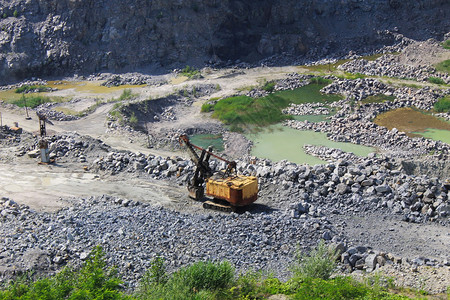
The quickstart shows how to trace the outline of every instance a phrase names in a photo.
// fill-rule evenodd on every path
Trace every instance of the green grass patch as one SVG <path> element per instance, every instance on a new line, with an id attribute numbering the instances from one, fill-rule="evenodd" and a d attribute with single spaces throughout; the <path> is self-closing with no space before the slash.
<path id="1" fill-rule="evenodd" d="M 379 95 L 375 95 L 369 96 L 362 100 L 361 103 L 381 103 L 393 101 L 395 100 L 395 96 L 388 96 L 381 94 L 377 94 Z"/>
<path id="2" fill-rule="evenodd" d="M 443 42 L 442 45 L 445 49 L 450 49 L 450 40 L 447 40 Z"/>
<path id="3" fill-rule="evenodd" d="M 441 85 L 445 84 L 444 80 L 438 77 L 429 77 L 428 80 L 430 83 Z"/>
<path id="4" fill-rule="evenodd" d="M 450 112 L 450 96 L 446 96 L 446 97 L 439 99 L 434 105 L 434 110 L 437 112 Z"/>
<path id="5" fill-rule="evenodd" d="M 201 108 L 201 112 L 203 112 L 204 113 L 213 111 L 214 105 L 215 104 L 208 103 L 204 103 Z"/>
<path id="6" fill-rule="evenodd" d="M 448 73 L 450 73 L 450 60 L 445 60 L 435 65 L 436 70 L 439 72 Z"/>
<path id="7" fill-rule="evenodd" d="M 49 87 L 48 86 L 40 85 L 24 85 L 20 87 L 16 89 L 15 88 L 15 93 L 27 93 L 31 91 L 36 92 L 45 92 L 47 91 Z"/>
<path id="8" fill-rule="evenodd" d="M 284 115 L 281 111 L 291 103 L 299 104 L 315 102 L 330 103 L 342 99 L 340 95 L 324 95 L 320 93 L 320 89 L 327 85 L 328 81 L 324 84 L 324 79 L 317 79 L 322 84 L 312 84 L 293 90 L 289 90 L 276 92 L 264 97 L 255 99 L 247 96 L 239 96 L 223 99 L 217 102 L 213 108 L 214 112 L 212 116 L 220 120 L 224 123 L 231 126 L 230 130 L 237 131 L 251 130 L 277 123 L 292 117 Z M 211 106 L 205 106 L 204 110 L 211 109 Z"/>
<path id="9" fill-rule="evenodd" d="M 21 98 L 17 100 L 12 101 L 12 104 L 14 104 L 20 107 L 24 107 L 26 106 L 30 108 L 34 108 L 40 105 L 48 102 L 52 102 L 52 100 L 48 97 L 41 96 L 37 95 L 28 96 L 28 97 L 23 94 Z"/>

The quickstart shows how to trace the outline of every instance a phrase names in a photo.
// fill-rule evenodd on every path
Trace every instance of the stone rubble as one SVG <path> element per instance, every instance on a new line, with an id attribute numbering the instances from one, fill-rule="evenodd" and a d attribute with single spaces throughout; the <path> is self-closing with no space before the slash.
<path id="1" fill-rule="evenodd" d="M 283 114 L 292 115 L 329 115 L 329 109 L 324 106 L 320 103 L 306 103 L 304 104 L 290 104 L 290 106 L 285 109 L 281 110 Z"/>
<path id="2" fill-rule="evenodd" d="M 358 73 L 371 76 L 384 76 L 405 79 L 412 79 L 423 82 L 428 80 L 429 77 L 436 77 L 442 79 L 446 84 L 450 83 L 450 76 L 445 73 L 436 72 L 435 68 L 428 66 L 413 66 L 401 64 L 397 62 L 397 57 L 394 55 L 384 55 L 374 61 L 370 61 L 363 59 L 353 60 L 338 66 L 338 69 L 344 71 L 352 73 Z"/>

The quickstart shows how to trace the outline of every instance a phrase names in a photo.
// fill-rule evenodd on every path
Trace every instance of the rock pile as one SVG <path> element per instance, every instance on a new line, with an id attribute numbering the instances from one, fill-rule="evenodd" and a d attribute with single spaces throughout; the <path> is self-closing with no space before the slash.
<path id="1" fill-rule="evenodd" d="M 363 99 L 369 96 L 382 94 L 390 96 L 394 94 L 395 89 L 375 79 L 369 78 L 365 78 L 361 79 L 352 80 L 344 79 L 340 79 L 336 80 L 332 83 L 321 89 L 321 92 L 327 94 L 340 94 L 344 95 L 348 99 L 352 99 L 358 101 Z"/>
<path id="2" fill-rule="evenodd" d="M 307 103 L 303 104 L 290 104 L 290 106 L 285 109 L 282 110 L 283 114 L 292 115 L 328 115 L 329 113 L 329 109 L 325 107 L 320 103 Z"/>
<path id="3" fill-rule="evenodd" d="M 244 271 L 250 267 L 255 269 L 272 268 L 282 278 L 288 274 L 288 266 L 295 253 L 297 245 L 301 245 L 302 249 L 314 244 L 325 234 L 338 242 L 344 242 L 337 234 L 327 218 L 308 217 L 294 220 L 282 212 L 233 214 L 228 215 L 203 213 L 198 215 L 189 215 L 151 206 L 130 200 L 103 196 L 84 199 L 74 199 L 71 207 L 63 209 L 53 214 L 35 212 L 24 206 L 19 206 L 7 198 L 0 199 L 0 235 L 5 238 L 0 240 L 0 263 L 8 268 L 1 273 L 2 279 L 27 271 L 34 262 L 29 260 L 29 252 L 40 252 L 41 269 L 37 271 L 57 269 L 69 262 L 78 263 L 87 258 L 89 250 L 99 244 L 103 247 L 109 265 L 116 265 L 128 284 L 133 287 L 150 266 L 152 258 L 158 255 L 166 259 L 171 270 L 200 260 L 229 260 L 239 271 Z"/>
<path id="4" fill-rule="evenodd" d="M 354 162 L 363 160 L 364 158 L 355 155 L 355 154 L 348 152 L 343 151 L 339 149 L 324 147 L 326 146 L 304 145 L 303 147 L 306 153 L 317 157 L 323 160 L 327 160 L 334 161 L 341 160 L 350 161 Z"/>
<path id="5" fill-rule="evenodd" d="M 338 69 L 352 73 L 359 73 L 371 76 L 383 76 L 407 79 L 413 79 L 419 81 L 427 81 L 430 76 L 440 78 L 447 84 L 450 82 L 450 75 L 443 73 L 438 73 L 433 67 L 427 66 L 414 66 L 399 64 L 397 58 L 393 55 L 385 55 L 373 61 L 369 61 L 364 59 L 353 60 L 338 66 Z"/>
<path id="6" fill-rule="evenodd" d="M 286 76 L 288 77 L 277 81 L 274 90 L 278 91 L 287 90 L 291 90 L 299 88 L 309 84 L 311 82 L 308 80 L 315 76 L 311 75 L 306 75 L 295 73 L 291 73 Z"/>
<path id="7" fill-rule="evenodd" d="M 60 111 L 53 110 L 56 106 L 57 108 L 57 103 L 54 103 L 48 102 L 43 104 L 42 104 L 35 108 L 34 110 L 41 115 L 45 115 L 48 119 L 58 121 L 70 121 L 77 120 L 81 117 L 73 115 L 68 115 Z"/>
<path id="8" fill-rule="evenodd" d="M 0 85 L 0 90 L 7 90 L 16 89 L 25 86 L 41 85 L 43 86 L 47 85 L 47 81 L 46 80 L 38 79 L 33 79 L 31 80 L 26 80 L 19 83 L 1 86 Z M 54 90 L 50 88 L 49 88 L 50 90 L 48 91 Z"/>
<path id="9" fill-rule="evenodd" d="M 126 73 L 120 74 L 104 73 L 89 76 L 86 80 L 93 81 L 99 81 L 97 80 L 104 81 L 101 85 L 108 87 L 124 85 L 148 85 L 159 86 L 167 84 L 167 80 L 160 76 L 154 76 L 146 75 L 139 73 Z"/>

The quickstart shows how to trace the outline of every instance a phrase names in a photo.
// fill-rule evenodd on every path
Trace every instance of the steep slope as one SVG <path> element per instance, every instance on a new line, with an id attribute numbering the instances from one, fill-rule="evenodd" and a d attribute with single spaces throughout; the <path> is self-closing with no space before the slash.
<path id="1" fill-rule="evenodd" d="M 131 70 L 147 67 L 170 67 L 188 64 L 203 64 L 209 60 L 218 61 L 236 60 L 253 61 L 276 54 L 288 53 L 300 56 L 307 54 L 316 57 L 349 50 L 369 48 L 394 42 L 394 36 L 381 33 L 385 30 L 396 31 L 414 39 L 441 38 L 450 26 L 450 3 L 445 0 L 402 1 L 398 0 L 330 0 L 324 1 L 310 0 L 302 1 L 290 0 L 280 1 L 270 0 L 250 1 L 228 0 L 126 0 L 1 0 L 0 43 L 0 83 L 37 76 Z"/>

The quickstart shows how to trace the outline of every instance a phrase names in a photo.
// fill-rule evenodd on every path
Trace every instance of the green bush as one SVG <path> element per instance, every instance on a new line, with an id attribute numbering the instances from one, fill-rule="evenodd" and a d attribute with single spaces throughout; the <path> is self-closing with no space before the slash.
<path id="1" fill-rule="evenodd" d="M 330 280 L 325 280 L 317 278 L 305 278 L 298 289 L 297 289 L 293 299 L 298 300 L 308 300 L 315 299 L 319 300 L 326 299 L 333 299 L 337 300 L 353 299 L 376 300 L 380 299 L 391 300 L 411 299 L 407 297 L 399 295 L 391 294 L 379 288 L 374 289 L 373 287 L 360 283 L 349 277 L 338 277 Z"/>
<path id="2" fill-rule="evenodd" d="M 0 292 L 0 300 L 27 299 L 44 299 L 48 300 L 75 299 L 84 299 L 88 300 L 93 299 L 132 299 L 121 292 L 121 288 L 122 281 L 118 279 L 115 269 L 106 269 L 106 264 L 104 258 L 104 254 L 101 247 L 96 247 L 91 253 L 88 259 L 81 269 L 77 270 L 67 267 L 56 275 L 50 278 L 45 278 L 32 282 L 30 278 L 22 278 L 14 282 L 10 283 L 8 287 Z"/>
<path id="3" fill-rule="evenodd" d="M 189 78 L 192 78 L 200 75 L 200 71 L 188 65 L 183 69 L 181 71 L 181 75 L 185 76 Z"/>
<path id="4" fill-rule="evenodd" d="M 234 277 L 234 268 L 227 261 L 219 263 L 205 262 L 198 262 L 188 267 L 181 269 L 173 275 L 172 281 L 173 281 L 188 287 L 191 290 L 208 290 L 223 289 L 229 287 Z"/>
<path id="5" fill-rule="evenodd" d="M 440 84 L 445 84 L 444 80 L 438 77 L 429 77 L 428 80 L 430 83 L 437 84 L 442 85 Z"/>
<path id="6" fill-rule="evenodd" d="M 38 106 L 47 102 L 51 102 L 51 99 L 48 97 L 38 96 L 34 96 L 26 97 L 25 95 L 21 95 L 23 96 L 19 99 L 12 102 L 14 104 L 20 107 L 24 107 L 26 106 L 30 108 L 34 108 Z"/>
<path id="7" fill-rule="evenodd" d="M 134 97 L 134 95 L 132 93 L 131 89 L 124 89 L 118 100 L 121 101 L 130 99 Z"/>
<path id="8" fill-rule="evenodd" d="M 319 278 L 324 280 L 329 279 L 335 269 L 337 265 L 336 261 L 338 256 L 335 249 L 326 245 L 322 239 L 316 248 L 310 251 L 309 255 L 305 255 L 299 252 L 297 253 L 296 258 L 296 262 L 292 269 L 295 278 Z"/>
<path id="9" fill-rule="evenodd" d="M 15 93 L 26 93 L 30 91 L 34 91 L 36 90 L 39 92 L 44 92 L 48 90 L 48 87 L 43 85 L 23 85 L 15 90 Z"/>
<path id="10" fill-rule="evenodd" d="M 16 10 L 14 10 L 13 15 L 16 19 L 18 16 L 18 11 Z"/>
<path id="11" fill-rule="evenodd" d="M 437 101 L 434 105 L 434 110 L 437 112 L 450 112 L 450 96 L 449 96 L 442 98 Z"/>
<path id="12" fill-rule="evenodd" d="M 169 278 L 165 277 L 165 270 L 160 261 L 156 261 L 155 269 L 151 269 L 141 283 L 139 292 L 136 296 L 140 299 L 224 299 L 228 293 L 228 288 L 230 288 L 234 279 L 234 268 L 227 262 L 216 263 L 208 262 L 197 262 L 190 266 L 182 268 L 172 274 Z"/>
<path id="13" fill-rule="evenodd" d="M 130 117 L 129 122 L 132 126 L 134 126 L 138 124 L 138 119 L 135 114 L 136 113 L 132 112 Z"/>
<path id="14" fill-rule="evenodd" d="M 273 92 L 276 84 L 275 82 L 267 82 L 263 85 L 262 89 L 270 93 Z"/>

